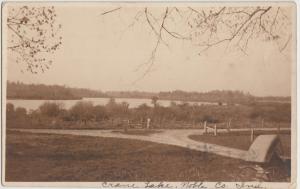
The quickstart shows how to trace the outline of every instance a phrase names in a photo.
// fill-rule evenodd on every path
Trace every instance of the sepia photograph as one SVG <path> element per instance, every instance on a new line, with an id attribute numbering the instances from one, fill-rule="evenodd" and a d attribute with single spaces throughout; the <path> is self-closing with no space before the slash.
<path id="1" fill-rule="evenodd" d="M 297 4 L 293 2 L 200 2 L 79 2 L 7 2 L 2 3 L 2 182 L 3 186 L 77 186 L 105 188 L 234 188 L 239 189 L 296 188 L 296 74 Z"/>

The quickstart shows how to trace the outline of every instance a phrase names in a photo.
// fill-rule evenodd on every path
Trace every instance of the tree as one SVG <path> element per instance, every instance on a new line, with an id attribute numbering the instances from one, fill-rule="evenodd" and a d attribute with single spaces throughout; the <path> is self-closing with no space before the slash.
<path id="1" fill-rule="evenodd" d="M 14 105 L 11 103 L 7 103 L 6 106 L 6 110 L 7 114 L 9 114 L 14 113 L 15 109 L 14 111 Z"/>
<path id="2" fill-rule="evenodd" d="M 94 108 L 92 102 L 86 101 L 79 101 L 72 107 L 71 107 L 70 111 L 71 115 L 75 120 L 79 120 L 84 122 L 85 124 L 94 117 Z"/>
<path id="3" fill-rule="evenodd" d="M 56 117 L 60 114 L 63 107 L 63 104 L 61 103 L 50 102 L 47 102 L 43 103 L 39 108 L 39 110 L 43 116 L 44 115 L 51 117 Z"/>
<path id="4" fill-rule="evenodd" d="M 157 96 L 154 96 L 151 98 L 151 102 L 155 108 L 156 106 L 157 108 L 158 104 L 157 102 L 159 98 Z"/>
<path id="5" fill-rule="evenodd" d="M 203 121 L 207 121 L 209 123 L 218 123 L 218 121 L 214 116 L 210 115 L 204 115 L 202 118 Z"/>
<path id="6" fill-rule="evenodd" d="M 104 106 L 98 105 L 96 106 L 94 106 L 94 111 L 93 113 L 96 120 L 99 121 L 105 119 L 109 118 L 108 117 L 108 114 Z"/>
<path id="7" fill-rule="evenodd" d="M 14 118 L 15 114 L 15 109 L 13 104 L 11 103 L 7 103 L 6 106 L 6 118 L 7 120 L 12 119 Z"/>
<path id="8" fill-rule="evenodd" d="M 120 105 L 121 116 L 125 116 L 124 117 L 128 116 L 129 112 L 129 103 L 125 102 L 122 102 Z"/>
<path id="9" fill-rule="evenodd" d="M 15 111 L 16 115 L 17 116 L 19 117 L 23 117 L 27 115 L 27 110 L 25 108 L 21 107 L 17 107 Z"/>
<path id="10" fill-rule="evenodd" d="M 144 120 L 146 120 L 146 118 L 150 117 L 151 111 L 151 107 L 149 106 L 145 103 L 144 103 L 140 105 L 135 109 L 136 111 L 134 112 L 134 116 L 135 116 L 139 119 L 143 121 Z"/>
<path id="11" fill-rule="evenodd" d="M 106 105 L 108 108 L 112 108 L 117 105 L 115 98 L 111 97 Z"/>
<path id="12" fill-rule="evenodd" d="M 270 4 L 270 6 L 262 5 L 264 6 L 233 6 L 211 7 L 187 6 L 143 7 L 138 10 L 135 15 L 132 23 L 127 27 L 130 28 L 138 23 L 142 24 L 145 23 L 144 27 L 148 28 L 152 32 L 154 41 L 153 48 L 147 61 L 140 65 L 145 67 L 145 72 L 143 76 L 150 71 L 155 61 L 157 54 L 161 46 L 169 47 L 168 41 L 175 40 L 187 41 L 191 43 L 198 49 L 199 55 L 210 49 L 221 45 L 225 50 L 229 49 L 236 50 L 246 55 L 248 45 L 251 40 L 273 41 L 277 43 L 279 52 L 285 51 L 290 43 L 292 36 L 292 10 L 291 6 L 279 6 L 275 4 Z M 116 12 L 126 12 L 127 7 L 117 7 L 103 12 L 102 16 L 108 17 Z"/>
<path id="13" fill-rule="evenodd" d="M 62 37 L 58 35 L 61 28 L 61 24 L 58 24 L 56 19 L 57 15 L 54 6 L 13 6 L 7 5 L 7 11 L 8 11 L 6 20 L 7 32 L 7 46 L 8 50 L 12 52 L 14 56 L 16 63 L 20 64 L 21 70 L 23 73 L 23 70 L 36 74 L 40 71 L 44 72 L 49 68 L 53 61 L 51 59 L 51 54 L 58 50 L 62 43 Z"/>

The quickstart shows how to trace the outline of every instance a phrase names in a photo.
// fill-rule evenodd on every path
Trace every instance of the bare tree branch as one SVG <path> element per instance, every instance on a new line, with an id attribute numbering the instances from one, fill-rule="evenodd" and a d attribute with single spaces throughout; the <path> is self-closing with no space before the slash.
<path id="1" fill-rule="evenodd" d="M 145 66 L 145 71 L 141 78 L 142 78 L 151 70 L 156 58 L 160 44 L 163 44 L 169 47 L 168 42 L 173 39 L 178 40 L 189 40 L 195 47 L 199 49 L 199 54 L 212 48 L 224 43 L 227 47 L 233 47 L 247 56 L 247 48 L 250 40 L 273 40 L 284 39 L 287 34 L 283 30 L 288 30 L 290 19 L 284 11 L 284 8 L 273 6 L 266 6 L 231 7 L 227 6 L 221 7 L 193 7 L 190 6 L 186 7 L 157 8 L 158 11 L 150 11 L 150 8 L 146 7 L 142 9 L 144 16 L 145 22 L 148 26 L 155 36 L 155 45 L 151 51 L 149 59 L 144 63 L 139 66 L 137 70 Z M 290 40 L 291 36 L 289 36 L 288 40 L 283 42 L 284 44 L 280 45 L 279 52 L 283 51 L 287 46 Z M 106 12 L 112 12 L 121 7 L 117 8 Z M 160 11 L 160 16 L 155 15 Z"/>
<path id="2" fill-rule="evenodd" d="M 7 48 L 15 54 L 14 58 L 15 58 L 16 63 L 22 63 L 26 70 L 32 73 L 38 73 L 38 71 L 44 72 L 53 63 L 49 55 L 45 58 L 47 54 L 52 54 L 61 46 L 62 42 L 62 37 L 57 35 L 61 27 L 62 26 L 55 21 L 57 16 L 54 7 L 27 6 L 23 6 L 19 7 L 17 6 L 9 9 L 8 14 L 6 20 L 6 25 L 8 29 L 8 42 Z M 23 72 L 22 68 L 19 69 Z"/>
<path id="3" fill-rule="evenodd" d="M 101 14 L 101 15 L 105 15 L 116 11 L 121 9 L 123 7 L 119 7 L 108 11 L 106 11 L 102 13 Z"/>
<path id="4" fill-rule="evenodd" d="M 280 52 L 283 52 L 284 50 L 284 48 L 285 50 L 290 41 L 292 37 L 292 35 L 290 34 L 287 40 L 283 46 L 283 47 L 280 48 Z"/>

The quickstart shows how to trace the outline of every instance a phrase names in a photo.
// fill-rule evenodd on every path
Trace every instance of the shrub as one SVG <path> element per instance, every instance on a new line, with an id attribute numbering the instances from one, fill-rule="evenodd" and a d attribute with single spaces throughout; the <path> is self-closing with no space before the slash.
<path id="1" fill-rule="evenodd" d="M 14 105 L 11 103 L 7 103 L 6 106 L 6 112 L 9 113 L 13 113 L 14 111 Z"/>
<path id="2" fill-rule="evenodd" d="M 39 108 L 41 114 L 44 115 L 48 116 L 49 117 L 57 117 L 60 113 L 62 109 L 63 105 L 62 103 L 48 102 L 46 102 L 42 104 Z"/>
<path id="3" fill-rule="evenodd" d="M 13 119 L 15 115 L 15 111 L 14 106 L 12 103 L 7 103 L 6 106 L 6 116 L 7 120 L 12 119 Z"/>
<path id="4" fill-rule="evenodd" d="M 204 115 L 202 119 L 203 121 L 207 121 L 209 123 L 217 123 L 218 121 L 218 120 L 210 115 Z"/>
<path id="5" fill-rule="evenodd" d="M 93 110 L 93 114 L 96 120 L 96 121 L 100 121 L 105 119 L 109 119 L 107 118 L 109 117 L 105 107 L 103 106 L 98 105 L 94 107 Z"/>
<path id="6" fill-rule="evenodd" d="M 86 122 L 85 123 L 90 120 L 94 117 L 94 108 L 92 102 L 88 101 L 79 101 L 70 109 L 70 113 L 73 119 L 78 120 Z"/>
<path id="7" fill-rule="evenodd" d="M 72 117 L 70 111 L 63 109 L 60 111 L 59 118 L 62 119 L 64 121 L 72 121 Z"/>
<path id="8" fill-rule="evenodd" d="M 26 116 L 27 114 L 27 110 L 25 108 L 21 107 L 17 107 L 15 111 L 16 115 L 19 116 Z"/>

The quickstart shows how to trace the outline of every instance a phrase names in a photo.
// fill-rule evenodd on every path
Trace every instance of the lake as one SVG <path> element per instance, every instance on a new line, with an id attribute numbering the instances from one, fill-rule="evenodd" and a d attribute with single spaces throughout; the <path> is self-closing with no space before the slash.
<path id="1" fill-rule="evenodd" d="M 56 102 L 64 104 L 64 108 L 69 109 L 75 104 L 79 101 L 90 101 L 95 105 L 106 105 L 108 102 L 110 98 L 84 98 L 81 100 L 31 100 L 15 99 L 11 99 L 7 100 L 7 103 L 11 103 L 16 107 L 22 107 L 27 109 L 28 110 L 34 110 L 38 109 L 39 106 L 45 102 Z M 139 106 L 142 104 L 146 104 L 149 106 L 153 106 L 151 102 L 151 99 L 146 99 L 126 98 L 115 98 L 115 99 L 117 103 L 126 102 L 128 103 L 130 108 L 134 108 Z M 171 102 L 174 102 L 178 104 L 182 103 L 182 101 L 178 101 L 172 100 L 174 101 L 168 100 L 157 100 L 158 104 L 165 107 L 169 106 Z M 195 104 L 202 105 L 218 105 L 218 103 L 216 102 L 196 102 L 186 101 L 191 105 Z"/>

